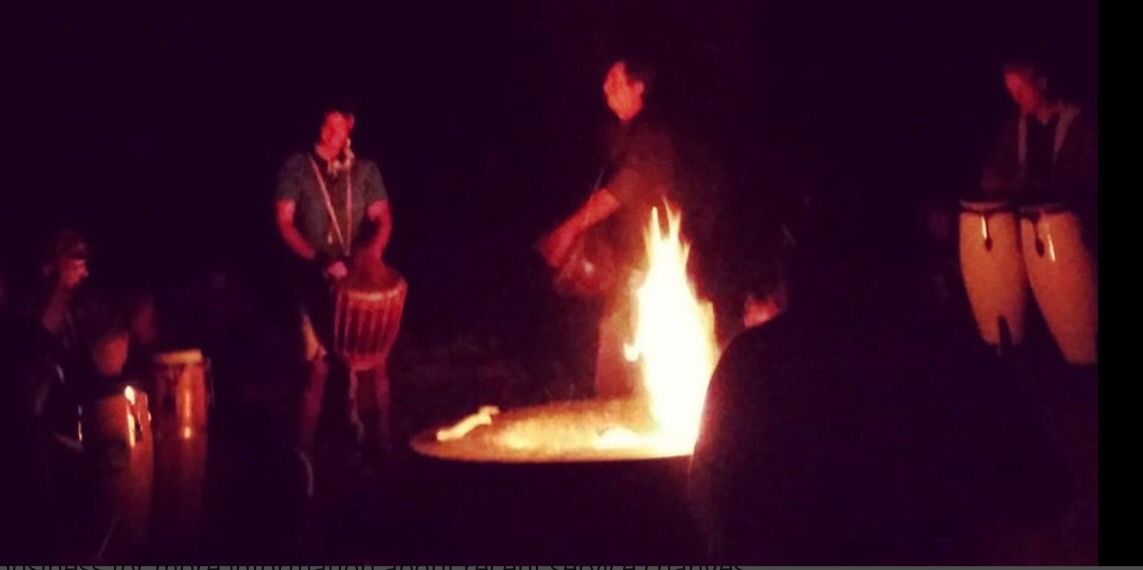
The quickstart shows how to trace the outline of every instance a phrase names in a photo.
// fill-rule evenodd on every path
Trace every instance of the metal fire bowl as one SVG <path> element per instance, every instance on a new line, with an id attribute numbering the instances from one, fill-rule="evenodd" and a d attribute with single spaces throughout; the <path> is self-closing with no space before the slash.
<path id="1" fill-rule="evenodd" d="M 631 401 L 571 401 L 505 411 L 493 417 L 493 424 L 472 430 L 462 439 L 438 443 L 433 429 L 413 438 L 411 444 L 418 457 L 417 486 L 422 507 L 427 514 L 421 536 L 432 536 L 434 559 L 470 559 L 510 555 L 519 560 L 588 560 L 594 562 L 658 559 L 689 560 L 694 556 L 698 536 L 686 504 L 685 487 L 689 455 L 666 455 L 659 450 L 640 446 L 596 450 L 592 444 L 599 432 L 619 425 L 635 430 L 646 425 L 644 408 Z M 534 431 L 548 436 L 541 445 L 522 449 L 503 444 Z"/>

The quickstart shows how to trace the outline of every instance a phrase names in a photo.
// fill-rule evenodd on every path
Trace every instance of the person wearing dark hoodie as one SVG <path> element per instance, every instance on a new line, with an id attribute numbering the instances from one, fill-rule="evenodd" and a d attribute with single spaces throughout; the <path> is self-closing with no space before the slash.
<path id="1" fill-rule="evenodd" d="M 943 352 L 852 293 L 859 277 L 807 269 L 804 258 L 790 273 L 788 308 L 739 334 L 725 350 L 709 384 L 700 433 L 691 461 L 690 494 L 712 560 L 760 564 L 958 564 L 1044 561 L 1041 540 L 1064 511 L 1068 492 L 1062 460 L 1037 422 L 1033 406 L 988 362 Z"/>
<path id="2" fill-rule="evenodd" d="M 1092 113 L 1061 97 L 1053 79 L 1039 64 L 1017 61 L 1003 66 L 1004 85 L 1017 108 L 1017 113 L 1005 123 L 996 139 L 983 171 L 981 183 L 982 193 L 987 197 L 1013 201 L 1019 205 L 1061 202 L 1074 209 L 1084 224 L 1084 237 L 1093 253 L 1097 250 L 1094 240 L 1096 236 L 1098 180 L 1098 120 Z"/>

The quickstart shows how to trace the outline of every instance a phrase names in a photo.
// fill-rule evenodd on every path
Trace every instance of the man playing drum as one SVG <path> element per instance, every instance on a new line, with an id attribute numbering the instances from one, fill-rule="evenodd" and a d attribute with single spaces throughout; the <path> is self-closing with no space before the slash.
<path id="1" fill-rule="evenodd" d="M 333 319 L 333 299 L 331 287 L 344 281 L 350 273 L 350 257 L 354 243 L 367 236 L 371 243 L 370 251 L 383 251 L 391 232 L 391 217 L 386 188 L 376 163 L 369 159 L 355 156 L 349 138 L 355 123 L 355 114 L 342 106 L 329 106 L 324 109 L 319 136 L 312 149 L 294 154 L 288 158 L 279 173 L 276 195 L 276 221 L 280 235 L 299 264 L 295 274 L 303 308 L 302 321 L 307 369 L 307 382 L 301 399 L 298 444 L 303 452 L 310 453 L 313 448 L 326 380 L 330 375 L 330 364 L 327 360 L 328 351 L 332 349 Z"/>
<path id="2" fill-rule="evenodd" d="M 589 278 L 608 283 L 605 291 L 594 292 L 604 297 L 607 307 L 600 326 L 600 356 L 597 362 L 595 391 L 597 396 L 626 396 L 633 390 L 632 379 L 623 377 L 622 346 L 630 340 L 628 328 L 629 318 L 626 298 L 627 272 L 638 266 L 645 252 L 643 234 L 654 206 L 663 212 L 663 200 L 674 195 L 676 154 L 671 139 L 663 125 L 645 107 L 645 100 L 652 86 L 654 72 L 644 63 L 629 59 L 614 62 L 606 74 L 603 89 L 608 107 L 618 120 L 607 139 L 605 167 L 591 195 L 579 209 L 543 238 L 538 248 L 548 264 L 562 273 L 567 273 L 566 264 L 575 263 L 577 245 L 591 232 L 598 232 L 610 247 L 613 260 L 613 278 L 600 278 L 587 271 Z"/>
<path id="3" fill-rule="evenodd" d="M 1071 364 L 1081 366 L 1094 365 L 1097 360 L 1098 317 L 1097 251 L 1098 136 L 1094 116 L 1059 98 L 1043 69 L 1028 63 L 1011 63 L 1004 67 L 1005 84 L 1020 113 L 1007 125 L 999 138 L 993 157 L 984 170 L 982 189 L 989 198 L 1009 201 L 1019 209 L 1019 245 L 1030 285 L 1038 305 L 1064 359 Z"/>

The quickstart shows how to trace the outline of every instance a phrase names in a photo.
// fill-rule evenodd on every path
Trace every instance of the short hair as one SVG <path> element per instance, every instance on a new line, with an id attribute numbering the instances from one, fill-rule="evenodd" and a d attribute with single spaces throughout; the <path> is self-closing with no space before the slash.
<path id="1" fill-rule="evenodd" d="M 315 130 L 319 133 L 325 122 L 327 116 L 332 113 L 337 113 L 349 117 L 355 121 L 359 107 L 356 101 L 348 97 L 340 97 L 327 99 L 317 106 L 317 113 L 315 119 Z"/>

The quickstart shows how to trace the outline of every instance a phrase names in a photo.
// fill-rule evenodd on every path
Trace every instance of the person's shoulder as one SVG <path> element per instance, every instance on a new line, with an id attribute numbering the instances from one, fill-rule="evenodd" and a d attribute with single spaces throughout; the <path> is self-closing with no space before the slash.
<path id="1" fill-rule="evenodd" d="M 377 161 L 369 157 L 358 154 L 354 159 L 354 163 L 357 168 L 364 171 L 375 171 L 379 173 L 380 169 Z"/>
<path id="2" fill-rule="evenodd" d="M 295 151 L 290 153 L 283 159 L 282 164 L 283 169 L 289 169 L 289 170 L 305 168 L 309 162 L 309 156 L 307 152 L 301 151 Z"/>
<path id="3" fill-rule="evenodd" d="M 1078 127 L 1087 131 L 1094 132 L 1098 130 L 1098 119 L 1095 113 L 1084 107 L 1073 104 L 1065 104 L 1062 111 L 1063 115 L 1070 115 L 1072 121 L 1073 127 Z"/>
<path id="4" fill-rule="evenodd" d="M 798 315 L 792 318 L 783 312 L 772 320 L 761 325 L 748 328 L 738 333 L 727 346 L 723 354 L 722 358 L 728 361 L 751 361 L 761 356 L 773 354 L 775 348 L 786 343 L 796 336 L 800 327 Z"/>

